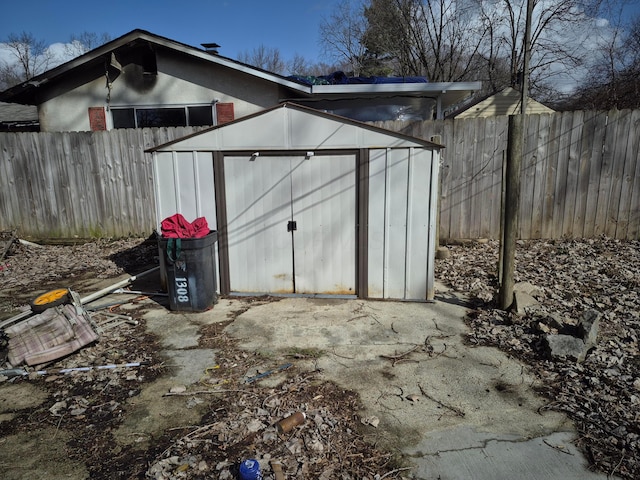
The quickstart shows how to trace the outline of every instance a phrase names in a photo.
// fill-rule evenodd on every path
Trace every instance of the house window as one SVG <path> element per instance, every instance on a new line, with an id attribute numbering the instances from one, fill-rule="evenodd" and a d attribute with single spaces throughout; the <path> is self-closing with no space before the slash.
<path id="1" fill-rule="evenodd" d="M 124 108 L 112 107 L 111 111 L 114 128 L 133 128 L 156 127 L 183 126 L 203 126 L 214 125 L 214 106 L 210 104 L 208 105 L 203 105 L 172 107 L 130 107 Z"/>

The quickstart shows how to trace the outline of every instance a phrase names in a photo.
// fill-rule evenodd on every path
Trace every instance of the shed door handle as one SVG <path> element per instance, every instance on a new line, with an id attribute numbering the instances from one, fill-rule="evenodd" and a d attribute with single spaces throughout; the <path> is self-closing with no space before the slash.
<path id="1" fill-rule="evenodd" d="M 297 229 L 297 222 L 295 221 L 289 221 L 287 227 L 287 231 L 289 232 L 296 231 Z"/>

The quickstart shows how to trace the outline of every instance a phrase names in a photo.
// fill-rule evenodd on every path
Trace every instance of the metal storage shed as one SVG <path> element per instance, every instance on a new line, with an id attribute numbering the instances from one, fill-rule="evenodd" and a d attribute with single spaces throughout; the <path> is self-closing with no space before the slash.
<path id="1" fill-rule="evenodd" d="M 261 294 L 344 295 L 365 298 L 429 301 L 434 299 L 434 262 L 436 245 L 437 189 L 441 145 L 290 103 L 285 104 L 152 148 L 158 229 L 164 218 L 179 212 L 189 220 L 204 216 L 218 235 L 217 251 L 220 294 Z"/>

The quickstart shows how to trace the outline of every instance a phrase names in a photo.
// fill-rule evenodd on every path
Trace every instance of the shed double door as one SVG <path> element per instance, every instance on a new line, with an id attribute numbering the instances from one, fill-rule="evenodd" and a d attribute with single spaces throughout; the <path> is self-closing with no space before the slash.
<path id="1" fill-rule="evenodd" d="M 235 292 L 321 294 L 356 294 L 356 155 L 276 156 L 261 155 L 252 157 L 224 156 L 230 291 Z"/>

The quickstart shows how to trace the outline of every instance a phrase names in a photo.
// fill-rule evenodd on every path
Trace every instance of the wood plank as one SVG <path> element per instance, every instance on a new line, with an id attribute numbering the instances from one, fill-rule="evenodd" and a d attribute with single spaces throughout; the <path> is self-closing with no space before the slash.
<path id="1" fill-rule="evenodd" d="M 490 200 L 488 232 L 482 235 L 488 238 L 499 238 L 500 231 L 501 211 L 502 173 L 503 156 L 506 146 L 506 133 L 507 127 L 505 122 L 507 117 L 492 117 L 488 122 L 490 129 L 487 134 L 491 136 L 491 140 L 488 144 L 491 148 L 491 161 L 489 166 L 490 184 L 490 189 L 489 194 Z"/>
<path id="2" fill-rule="evenodd" d="M 464 184 L 466 179 L 467 163 L 467 156 L 465 150 L 464 122 L 456 121 L 453 148 L 453 157 L 451 161 L 450 176 L 449 175 L 450 187 L 448 192 L 450 209 L 449 238 L 462 238 L 463 235 L 469 236 L 467 217 L 468 205 L 465 204 L 464 191 Z"/>
<path id="3" fill-rule="evenodd" d="M 455 161 L 454 148 L 454 120 L 444 120 L 443 125 L 442 140 L 446 147 L 441 150 L 440 158 L 441 166 L 439 178 L 440 184 L 440 218 L 439 231 L 440 239 L 446 239 L 451 238 L 450 230 L 451 212 L 450 192 L 451 182 L 452 163 Z"/>
<path id="4" fill-rule="evenodd" d="M 95 221 L 94 181 L 91 169 L 90 152 L 88 145 L 90 141 L 90 137 L 74 132 L 69 137 L 70 148 L 73 156 L 72 160 L 75 177 L 76 186 L 82 185 L 82 188 L 77 188 L 76 193 L 76 206 L 79 218 L 82 224 L 79 229 L 79 235 L 87 237 L 94 236 L 96 233 L 94 229 Z"/>
<path id="5" fill-rule="evenodd" d="M 441 163 L 440 176 L 441 180 L 440 227 L 440 239 L 447 239 L 452 237 L 451 232 L 452 203 L 451 200 L 453 179 L 452 179 L 455 157 L 455 120 L 448 124 L 449 132 L 446 136 L 446 148 L 441 153 Z"/>
<path id="6" fill-rule="evenodd" d="M 569 128 L 563 134 L 568 138 L 568 144 L 566 149 L 567 159 L 567 173 L 565 191 L 564 213 L 562 220 L 562 228 L 563 236 L 572 237 L 576 237 L 573 230 L 576 213 L 576 198 L 578 187 L 580 168 L 580 149 L 581 145 L 580 140 L 584 114 L 582 111 L 576 111 L 566 115 L 567 121 L 565 127 Z"/>
<path id="7" fill-rule="evenodd" d="M 33 205 L 35 213 L 34 218 L 36 224 L 31 227 L 35 229 L 37 235 L 41 235 L 45 232 L 50 231 L 56 231 L 55 223 L 53 221 L 51 207 L 55 208 L 55 201 L 50 198 L 48 194 L 48 165 L 54 163 L 49 153 L 51 150 L 49 147 L 53 141 L 54 136 L 45 132 L 44 135 L 39 135 L 35 138 L 37 147 L 38 153 L 28 158 L 30 170 L 31 180 L 30 179 L 34 204 Z"/>
<path id="8" fill-rule="evenodd" d="M 611 169 L 611 185 L 605 227 L 605 234 L 610 237 L 615 237 L 620 223 L 624 223 L 624 219 L 620 218 L 620 203 L 624 181 L 624 174 L 626 167 L 626 163 L 628 143 L 627 139 L 630 133 L 632 110 L 621 110 L 619 113 L 613 151 Z"/>
<path id="9" fill-rule="evenodd" d="M 597 236 L 602 232 L 596 233 L 596 222 L 598 202 L 598 197 L 600 185 L 600 179 L 603 162 L 603 151 L 607 130 L 608 112 L 598 112 L 594 119 L 594 131 L 591 151 L 589 161 L 589 177 L 586 206 L 585 211 L 585 221 L 583 231 L 583 235 L 588 238 Z"/>
<path id="10" fill-rule="evenodd" d="M 482 213 L 486 208 L 487 198 L 483 191 L 483 187 L 487 162 L 483 151 L 484 149 L 485 128 L 486 118 L 479 118 L 472 122 L 466 122 L 466 135 L 469 145 L 468 149 L 469 153 L 469 170 L 470 176 L 467 182 L 469 194 L 469 214 L 470 238 L 481 238 L 483 227 L 482 223 L 483 217 Z"/>
<path id="11" fill-rule="evenodd" d="M 640 146 L 636 143 L 640 141 L 640 132 L 637 130 L 640 128 L 640 124 L 636 121 L 634 136 L 635 148 L 631 153 L 633 159 L 635 156 L 635 171 L 631 189 L 632 193 L 630 201 L 629 212 L 628 216 L 629 220 L 626 238 L 630 240 L 640 240 Z"/>
<path id="12" fill-rule="evenodd" d="M 0 149 L 0 230 L 5 231 L 13 231 L 18 223 L 15 214 L 19 212 L 18 207 L 19 202 L 18 195 L 18 191 L 15 187 L 16 177 L 14 166 L 17 157 L 16 152 L 16 144 L 17 136 L 12 134 L 0 133 L 0 145 L 3 145 Z"/>
<path id="13" fill-rule="evenodd" d="M 98 209 L 97 213 L 98 225 L 103 231 L 114 232 L 114 236 L 118 230 L 113 214 L 113 201 L 117 200 L 111 196 L 111 184 L 113 180 L 110 173 L 111 156 L 109 141 L 120 141 L 121 130 L 115 130 L 113 135 L 105 135 L 95 134 L 91 136 L 93 153 L 92 158 L 93 181 L 95 182 L 96 192 L 96 198 Z"/>
<path id="14" fill-rule="evenodd" d="M 539 115 L 525 115 L 523 129 L 523 146 L 520 181 L 521 183 L 521 189 L 518 226 L 518 238 L 531 238 L 533 227 L 532 223 L 533 211 L 533 201 L 535 185 L 536 164 L 535 145 L 537 138 L 537 132 L 539 119 Z"/>
<path id="15" fill-rule="evenodd" d="M 532 151 L 532 155 L 535 155 L 535 166 L 533 194 L 531 200 L 532 204 L 531 225 L 531 229 L 529 238 L 542 238 L 542 230 L 544 203 L 545 200 L 546 174 L 548 162 L 548 154 L 549 138 L 551 118 L 550 114 L 541 114 L 537 116 L 537 123 L 535 143 L 535 151 Z"/>
<path id="16" fill-rule="evenodd" d="M 562 114 L 557 114 L 552 116 L 552 120 L 550 125 L 547 152 L 547 165 L 544 190 L 545 192 L 543 207 L 542 228 L 542 238 L 555 238 L 556 233 L 554 229 L 554 206 L 555 204 L 558 163 L 559 136 L 561 129 L 561 122 Z"/>
<path id="17" fill-rule="evenodd" d="M 461 165 L 461 173 L 458 191 L 458 196 L 460 216 L 459 228 L 457 234 L 457 238 L 470 238 L 474 236 L 473 231 L 472 206 L 473 198 L 471 195 L 471 181 L 473 174 L 474 155 L 473 148 L 473 136 L 472 131 L 475 121 L 464 121 L 463 119 L 461 134 L 462 142 L 458 146 L 460 150 L 462 160 Z"/>
<path id="18" fill-rule="evenodd" d="M 607 115 L 607 129 L 603 147 L 603 154 L 601 164 L 596 210 L 596 214 L 594 231 L 594 235 L 598 236 L 607 233 L 607 217 L 609 209 L 609 200 L 611 195 L 612 181 L 613 157 L 615 149 L 615 142 L 617 138 L 617 131 L 619 123 L 620 112 L 616 110 L 610 110 Z"/>
<path id="19" fill-rule="evenodd" d="M 83 223 L 80 210 L 77 206 L 78 194 L 80 183 L 76 180 L 74 153 L 71 148 L 70 137 L 74 132 L 61 132 L 61 137 L 58 142 L 58 151 L 60 152 L 58 177 L 55 179 L 58 184 L 59 194 L 60 219 L 59 220 L 61 229 L 65 232 L 65 236 L 72 237 L 74 232 L 82 231 L 83 227 Z"/>
<path id="20" fill-rule="evenodd" d="M 566 234 L 563 228 L 563 222 L 566 200 L 568 167 L 569 159 L 570 127 L 572 112 L 560 113 L 560 120 L 558 124 L 559 129 L 556 131 L 557 139 L 557 163 L 553 211 L 553 231 L 554 238 L 560 238 Z"/>
<path id="21" fill-rule="evenodd" d="M 575 237 L 583 237 L 584 235 L 588 194 L 589 190 L 590 169 L 591 165 L 590 160 L 594 146 L 593 142 L 595 137 L 596 119 L 596 112 L 590 111 L 585 111 L 583 117 L 580 132 L 580 146 L 578 164 L 579 164 L 576 194 L 576 200 L 574 210 L 574 216 L 572 230 Z"/>
<path id="22" fill-rule="evenodd" d="M 640 174 L 640 168 L 638 164 L 640 163 L 640 110 L 635 110 L 630 112 L 629 128 L 626 135 L 626 146 L 624 159 L 625 163 L 621 180 L 621 189 L 620 194 L 619 207 L 615 214 L 618 221 L 616 227 L 615 238 L 620 239 L 632 239 L 637 238 L 637 233 L 635 235 L 629 235 L 634 229 L 633 223 L 634 217 L 639 215 L 640 205 L 638 201 L 638 190 L 640 190 L 640 186 L 635 182 Z M 621 141 L 625 140 L 623 137 Z"/>

